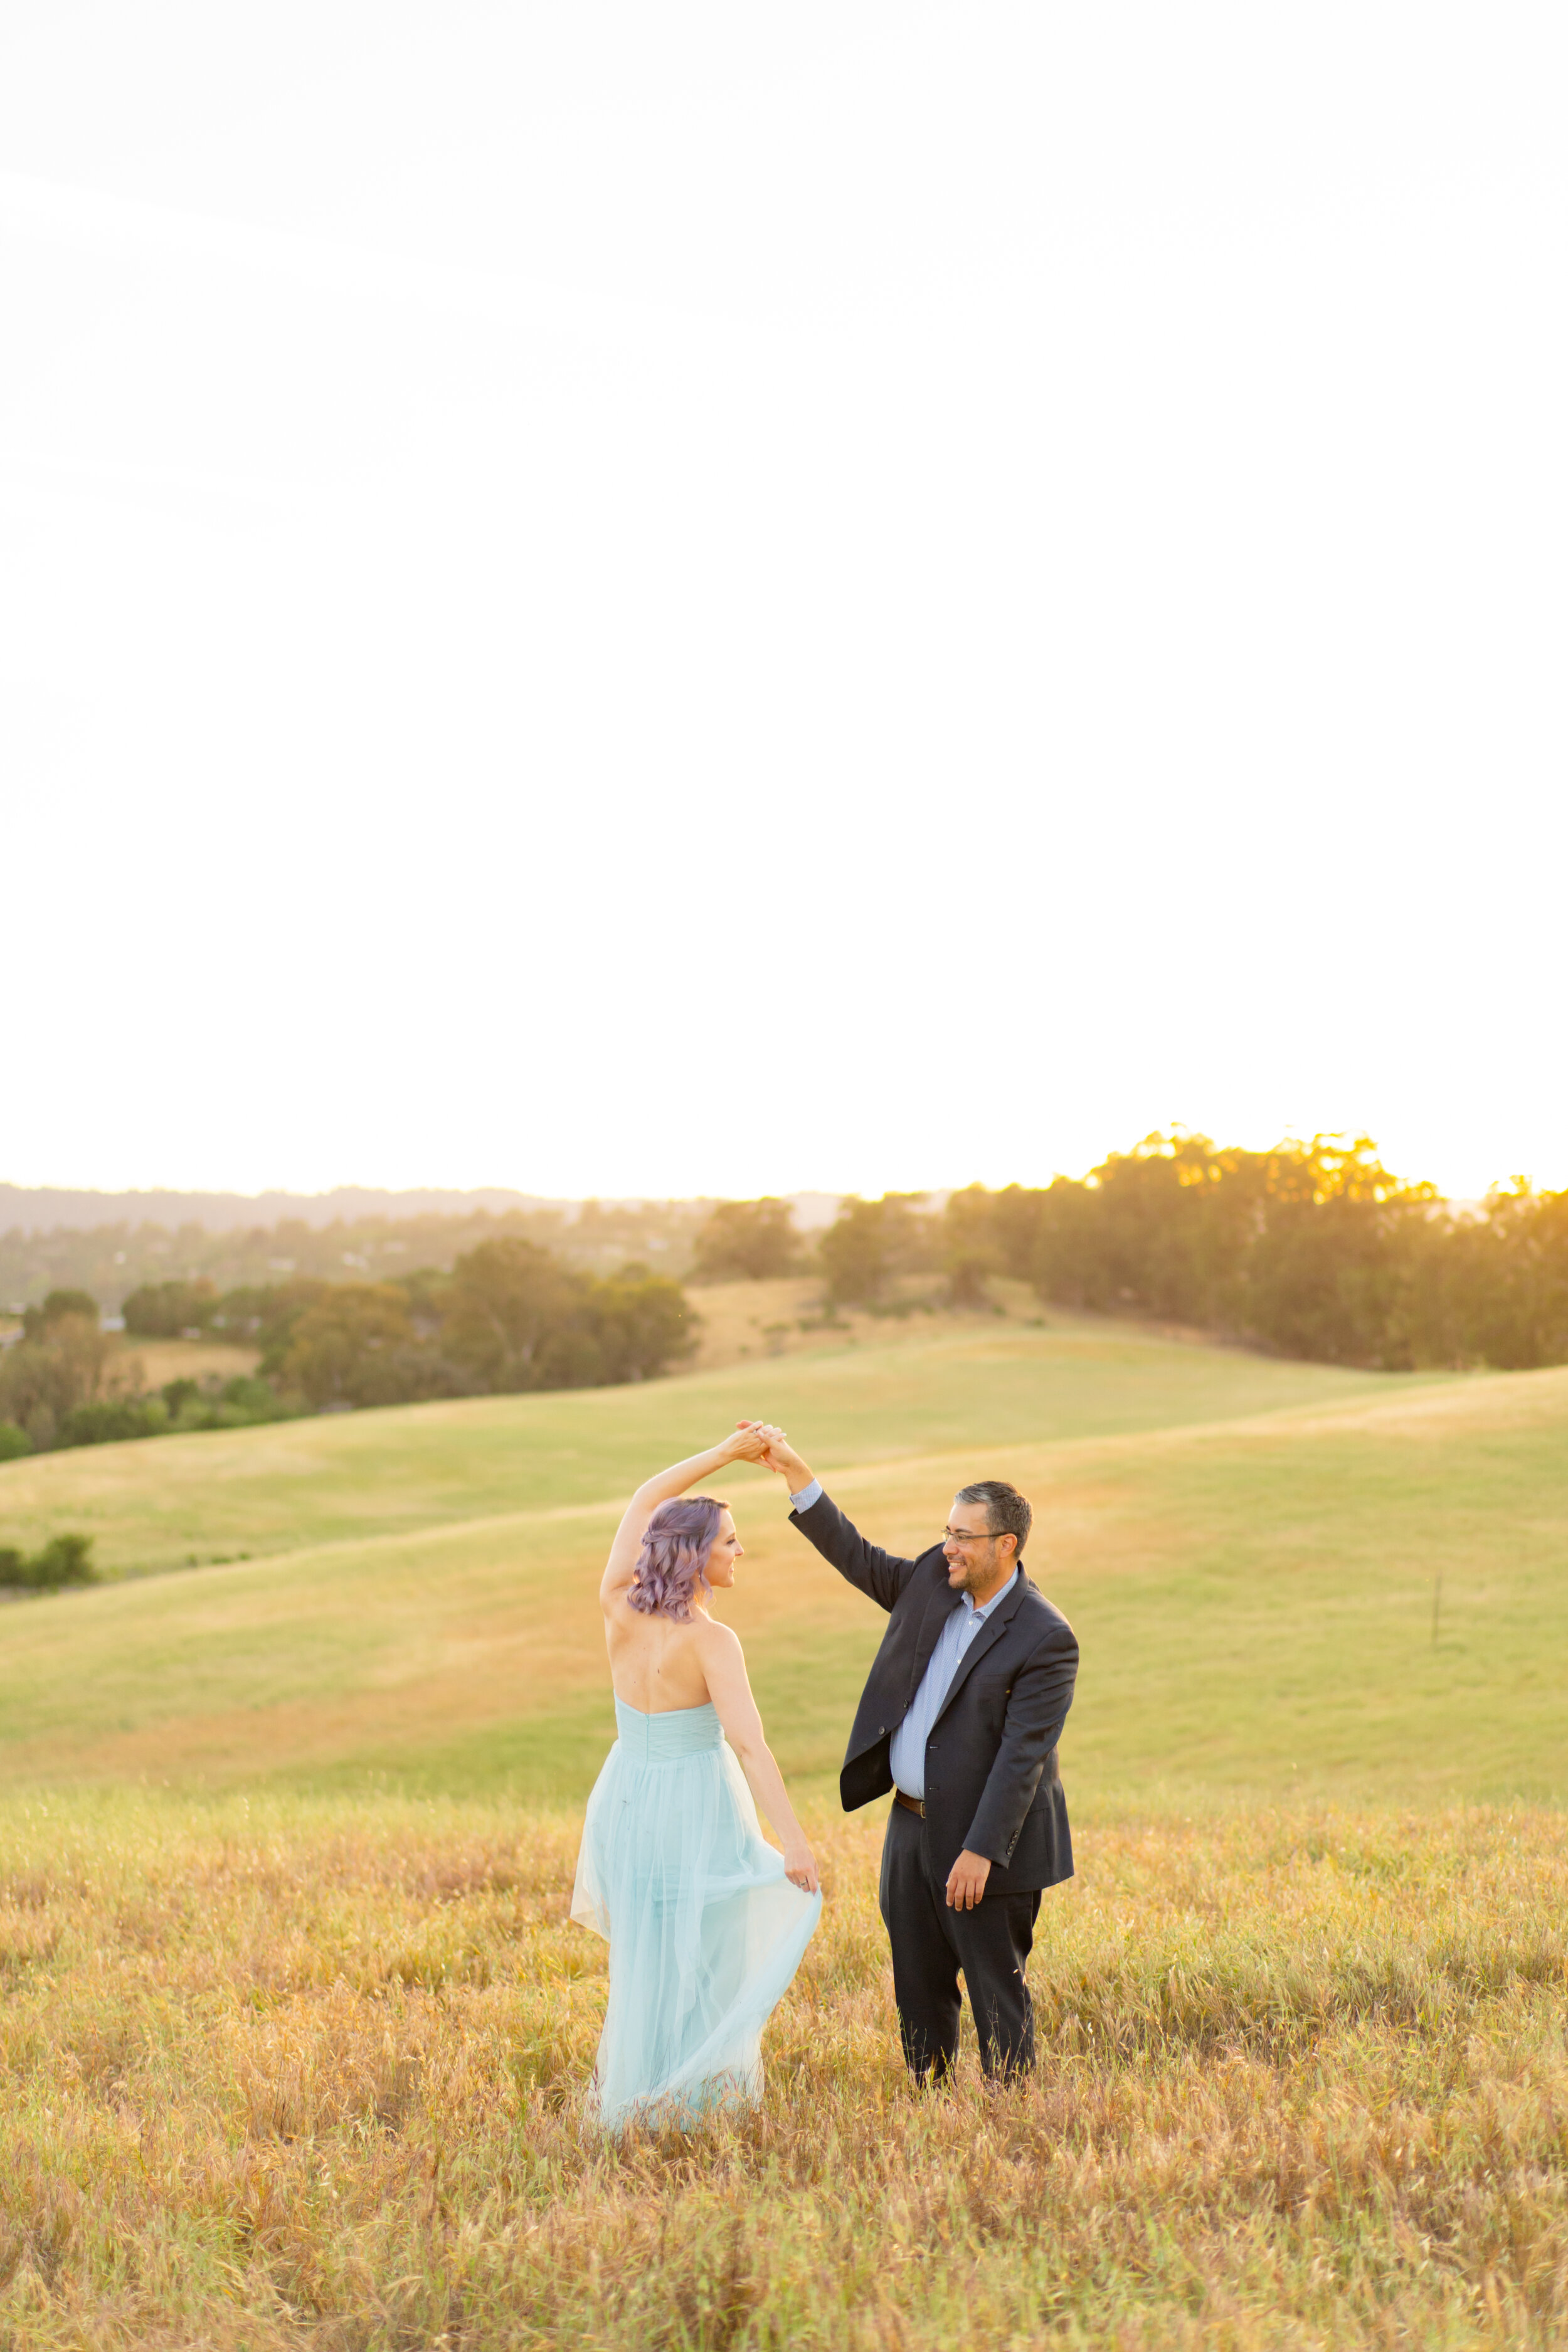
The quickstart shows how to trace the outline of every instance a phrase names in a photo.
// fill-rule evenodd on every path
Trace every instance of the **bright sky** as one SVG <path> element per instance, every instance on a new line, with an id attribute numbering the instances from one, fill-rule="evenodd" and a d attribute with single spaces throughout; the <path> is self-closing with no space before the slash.
<path id="1" fill-rule="evenodd" d="M 720 1193 L 1047 1180 L 1174 1119 L 1255 1146 L 1289 1131 L 1370 1128 L 1394 1165 L 1468 1196 L 1517 1170 L 1568 1185 L 1563 1052 L 1568 18 L 1553 5 L 1117 5 L 440 0 L 48 0 L 0 23 L 0 933 L 7 974 L 0 1178 L 78 1185 L 510 1184 L 548 1195 Z"/>

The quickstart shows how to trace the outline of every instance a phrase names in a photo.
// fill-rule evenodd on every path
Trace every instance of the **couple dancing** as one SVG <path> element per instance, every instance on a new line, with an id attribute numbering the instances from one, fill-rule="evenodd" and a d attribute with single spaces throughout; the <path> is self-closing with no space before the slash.
<path id="1" fill-rule="evenodd" d="M 727 2101 L 761 2096 L 761 2032 L 800 1963 L 822 1909 L 817 1867 L 765 1739 L 737 1636 L 709 1612 L 712 1593 L 732 1587 L 742 1549 L 728 1504 L 687 1491 L 734 1461 L 760 1462 L 788 1483 L 792 1524 L 890 1620 L 860 1701 L 839 1782 L 847 1811 L 891 1791 L 879 1885 L 905 2060 L 916 2079 L 944 2074 L 957 2057 L 962 1969 L 987 2075 L 1008 2074 L 1033 2063 L 1032 2011 L 1025 1973 L 1043 1889 L 1072 1874 L 1070 1838 L 1055 1748 L 1072 1697 L 1079 1653 L 1071 1629 L 1025 1573 L 1020 1559 L 1033 1517 L 1027 1501 L 1005 1481 L 984 1481 L 959 1490 L 942 1537 L 911 1560 L 863 1539 L 776 1426 L 744 1423 L 721 1444 L 651 1477 L 635 1494 L 615 1538 L 601 1586 L 618 1735 L 589 1801 L 571 1916 L 610 1941 L 610 1997 L 589 2098 L 600 2121 L 616 2131 L 637 2120 L 684 2122 Z M 783 1842 L 783 1855 L 760 1834 L 759 1804 Z"/>

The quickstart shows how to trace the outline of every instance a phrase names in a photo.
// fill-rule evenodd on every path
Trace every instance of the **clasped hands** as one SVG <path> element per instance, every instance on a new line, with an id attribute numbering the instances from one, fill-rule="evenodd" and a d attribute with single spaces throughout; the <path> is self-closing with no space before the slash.
<path id="1" fill-rule="evenodd" d="M 787 1479 L 794 1492 L 809 1483 L 810 1473 L 801 1458 L 789 1447 L 785 1432 L 774 1424 L 744 1422 L 736 1426 L 733 1458 L 755 1461 Z M 967 1911 L 980 1904 L 993 1866 L 990 1859 L 966 1849 L 958 1854 L 944 1886 L 947 1907 Z"/>
<path id="2" fill-rule="evenodd" d="M 779 1426 L 763 1423 L 742 1422 L 737 1424 L 732 1436 L 724 1442 L 731 1459 L 757 1462 L 769 1470 L 788 1478 L 793 1471 L 805 1471 L 805 1465 L 788 1445 L 786 1433 Z"/>

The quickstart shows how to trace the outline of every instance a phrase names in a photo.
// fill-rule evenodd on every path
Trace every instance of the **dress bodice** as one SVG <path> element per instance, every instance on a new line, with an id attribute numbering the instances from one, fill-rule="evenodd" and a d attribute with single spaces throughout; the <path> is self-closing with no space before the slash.
<path id="1" fill-rule="evenodd" d="M 807 1895 L 788 1880 L 783 1855 L 763 1838 L 751 1790 L 711 1703 L 648 1715 L 616 1697 L 616 1738 L 588 1802 L 573 1895 L 572 1918 L 609 1941 L 609 1993 L 587 2106 L 599 2124 L 618 2134 L 635 2119 L 687 2128 L 722 2106 L 753 2105 L 763 2095 L 761 2031 L 793 1977 L 821 1914 L 821 1893 Z"/>
<path id="2" fill-rule="evenodd" d="M 646 1715 L 616 1696 L 617 1736 L 624 1750 L 634 1762 L 649 1764 L 674 1760 L 723 1746 L 723 1735 L 717 1713 L 710 1702 L 697 1707 Z"/>

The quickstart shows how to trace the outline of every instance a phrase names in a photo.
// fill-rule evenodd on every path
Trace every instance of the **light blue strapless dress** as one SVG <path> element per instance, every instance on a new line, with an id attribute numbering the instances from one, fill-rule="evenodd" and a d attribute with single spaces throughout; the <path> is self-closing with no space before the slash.
<path id="1" fill-rule="evenodd" d="M 821 1896 L 799 1891 L 784 1877 L 783 1857 L 762 1835 L 752 1794 L 712 1706 L 646 1716 L 616 1698 L 617 1737 L 589 1800 L 572 1906 L 572 1918 L 610 1943 L 609 2001 L 587 2103 L 604 2125 L 617 2131 L 633 2120 L 686 2122 L 728 2100 L 754 2104 L 762 2093 L 761 2032 L 792 1979 L 820 1916 Z"/>

